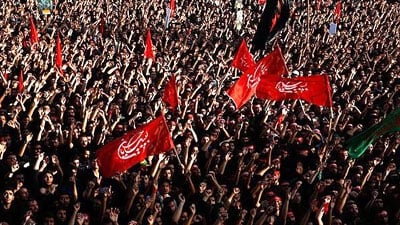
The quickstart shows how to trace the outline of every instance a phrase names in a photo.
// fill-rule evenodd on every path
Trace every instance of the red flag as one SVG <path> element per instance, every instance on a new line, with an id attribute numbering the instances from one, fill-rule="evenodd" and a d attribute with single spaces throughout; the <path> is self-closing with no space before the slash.
<path id="1" fill-rule="evenodd" d="M 23 75 L 23 71 L 21 68 L 18 82 L 18 92 L 21 93 L 23 92 L 24 88 L 24 80 Z"/>
<path id="2" fill-rule="evenodd" d="M 227 94 L 233 101 L 236 106 L 236 110 L 242 107 L 246 102 L 250 100 L 250 98 L 254 95 L 256 87 L 259 81 L 259 77 L 254 76 L 254 73 L 252 73 L 254 69 L 250 69 L 241 76 L 235 83 L 227 92 Z"/>
<path id="3" fill-rule="evenodd" d="M 331 89 L 328 76 L 326 75 L 315 75 L 307 77 L 285 78 L 271 76 L 269 77 L 264 76 L 257 88 L 257 97 L 264 99 L 268 99 L 278 101 L 289 99 L 302 99 L 316 105 L 322 106 L 326 106 L 331 107 L 332 105 Z"/>
<path id="4" fill-rule="evenodd" d="M 279 46 L 278 46 L 269 54 L 260 60 L 257 65 L 252 67 L 245 72 L 227 92 L 228 96 L 233 100 L 235 104 L 237 109 L 238 109 L 242 106 L 255 94 L 258 89 L 258 85 L 262 77 L 280 76 L 283 74 L 287 73 L 286 67 Z"/>
<path id="5" fill-rule="evenodd" d="M 336 16 L 337 24 L 340 20 L 341 15 L 341 11 L 342 5 L 340 0 L 339 2 L 337 2 L 335 10 L 335 12 L 334 12 Z"/>
<path id="6" fill-rule="evenodd" d="M 278 126 L 284 121 L 285 117 L 285 115 L 284 114 L 280 114 L 280 115 L 277 120 L 276 126 Z"/>
<path id="7" fill-rule="evenodd" d="M 7 80 L 8 82 L 8 74 L 9 73 L 5 72 L 4 71 L 3 76 L 6 82 Z"/>
<path id="8" fill-rule="evenodd" d="M 38 32 L 37 32 L 35 24 L 32 15 L 30 18 L 30 38 L 31 44 L 36 43 L 39 41 L 38 34 Z"/>
<path id="9" fill-rule="evenodd" d="M 58 34 L 56 41 L 56 61 L 55 63 L 57 68 L 59 68 L 60 72 L 63 73 L 62 70 L 62 49 L 60 37 Z"/>
<path id="10" fill-rule="evenodd" d="M 174 15 L 175 10 L 176 8 L 176 4 L 175 0 L 170 0 L 170 3 L 169 8 L 171 9 L 171 13 L 170 17 L 173 17 Z"/>
<path id="11" fill-rule="evenodd" d="M 153 47 L 151 38 L 151 34 L 150 29 L 147 30 L 146 41 L 145 52 L 144 54 L 145 58 L 152 59 L 154 60 L 155 58 L 153 50 Z"/>
<path id="12" fill-rule="evenodd" d="M 167 85 L 166 85 L 163 97 L 163 101 L 166 103 L 174 110 L 177 108 L 178 104 L 178 94 L 176 84 L 175 77 L 176 76 L 172 75 Z"/>
<path id="13" fill-rule="evenodd" d="M 271 77 L 275 77 L 279 78 L 283 75 L 288 73 L 285 62 L 283 57 L 279 46 L 277 46 L 268 56 L 261 60 L 260 61 L 259 63 L 263 63 L 266 68 L 267 68 L 262 74 L 260 79 L 260 83 L 256 89 L 256 96 L 259 98 L 267 99 L 269 95 L 266 95 L 266 90 L 264 90 L 264 86 L 265 86 L 264 82 L 268 82 Z"/>
<path id="14" fill-rule="evenodd" d="M 248 49 L 246 42 L 243 40 L 232 62 L 231 66 L 236 68 L 244 72 L 251 68 L 255 66 L 256 64 Z"/>
<path id="15" fill-rule="evenodd" d="M 266 0 L 258 0 L 258 4 L 261 5 L 265 4 L 266 2 Z"/>
<path id="16" fill-rule="evenodd" d="M 276 76 L 280 77 L 284 74 L 288 74 L 286 67 L 285 61 L 282 55 L 281 50 L 279 46 L 277 46 L 272 52 L 258 62 L 258 64 L 262 63 L 267 69 L 260 75 L 263 76 Z"/>
<path id="17" fill-rule="evenodd" d="M 147 156 L 157 154 L 168 151 L 174 148 L 174 145 L 165 120 L 164 116 L 161 115 L 149 123 L 129 132 L 123 136 L 105 145 L 100 149 L 96 153 L 100 169 L 104 177 L 111 177 L 117 172 L 123 172 L 136 164 L 144 160 Z"/>

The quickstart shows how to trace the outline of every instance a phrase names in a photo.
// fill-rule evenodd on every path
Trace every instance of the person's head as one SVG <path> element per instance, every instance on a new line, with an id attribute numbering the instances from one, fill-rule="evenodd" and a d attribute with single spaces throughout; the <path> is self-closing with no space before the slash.
<path id="1" fill-rule="evenodd" d="M 95 170 L 99 169 L 99 165 L 97 159 L 98 158 L 96 158 L 92 160 L 91 163 L 91 167 L 94 171 Z"/>
<path id="2" fill-rule="evenodd" d="M 169 194 L 171 191 L 171 185 L 169 181 L 165 180 L 166 181 L 161 182 L 160 191 L 160 193 L 164 195 L 165 194 Z"/>
<path id="3" fill-rule="evenodd" d="M 5 113 L 1 113 L 0 116 L 0 126 L 5 126 L 5 125 L 7 122 L 7 118 Z"/>
<path id="4" fill-rule="evenodd" d="M 4 206 L 9 207 L 11 206 L 12 202 L 13 202 L 15 197 L 14 195 L 13 188 L 9 187 L 7 187 L 3 190 L 2 195 L 2 201 L 4 205 Z"/>
<path id="5" fill-rule="evenodd" d="M 375 215 L 375 224 L 378 224 L 383 225 L 388 224 L 389 220 L 388 212 L 385 210 L 382 210 L 378 211 Z"/>
<path id="6" fill-rule="evenodd" d="M 253 107 L 252 107 L 255 114 L 258 114 L 262 112 L 262 105 L 259 103 L 253 104 Z"/>
<path id="7" fill-rule="evenodd" d="M 58 198 L 59 207 L 60 206 L 66 208 L 70 206 L 71 200 L 70 195 L 67 193 L 64 192 L 60 194 Z"/>
<path id="8" fill-rule="evenodd" d="M 339 218 L 334 218 L 332 221 L 332 225 L 342 225 L 343 223 L 341 219 Z"/>
<path id="9" fill-rule="evenodd" d="M 347 214 L 351 217 L 356 218 L 358 216 L 359 212 L 357 204 L 353 202 L 351 202 L 347 204 L 345 208 Z"/>
<path id="10" fill-rule="evenodd" d="M 39 205 L 37 201 L 37 200 L 34 199 L 30 199 L 28 202 L 28 208 L 33 214 L 37 214 L 39 211 Z"/>
<path id="11" fill-rule="evenodd" d="M 339 156 L 341 160 L 347 160 L 348 158 L 348 150 L 344 148 L 341 148 L 339 152 Z"/>
<path id="12" fill-rule="evenodd" d="M 53 214 L 49 213 L 48 212 L 45 216 L 44 214 L 43 221 L 43 225 L 55 225 L 55 218 Z"/>
<path id="13" fill-rule="evenodd" d="M 50 186 L 54 184 L 54 178 L 53 174 L 49 171 L 48 171 L 44 173 L 43 177 L 43 181 L 45 186 Z"/>
<path id="14" fill-rule="evenodd" d="M 166 167 L 163 171 L 163 178 L 167 180 L 172 180 L 173 173 L 171 169 L 168 167 Z"/>
<path id="15" fill-rule="evenodd" d="M 17 175 L 21 177 L 20 178 L 16 178 L 16 185 L 18 190 L 15 193 L 15 197 L 20 200 L 27 200 L 29 197 L 29 192 L 27 188 L 23 186 L 24 178 L 23 179 L 23 174 L 19 174 Z"/>
<path id="16" fill-rule="evenodd" d="M 10 166 L 15 166 L 18 162 L 17 156 L 14 154 L 12 153 L 8 155 L 6 159 L 7 165 Z"/>
<path id="17" fill-rule="evenodd" d="M 32 149 L 33 147 L 32 151 L 33 149 L 32 153 L 34 158 L 37 159 L 42 151 L 42 145 L 39 143 L 35 143 L 34 145 L 33 143 Z"/>
<path id="18" fill-rule="evenodd" d="M 56 212 L 56 217 L 57 221 L 62 222 L 60 223 L 65 223 L 67 220 L 67 212 L 66 208 L 58 208 Z"/>
<path id="19" fill-rule="evenodd" d="M 164 205 L 166 212 L 175 212 L 177 207 L 177 203 L 176 202 L 173 198 L 169 197 L 167 197 L 164 201 Z"/>
<path id="20" fill-rule="evenodd" d="M 56 149 L 60 146 L 60 142 L 58 136 L 54 135 L 56 134 L 53 134 L 49 135 L 49 143 L 48 143 L 50 148 L 52 148 Z"/>
<path id="21" fill-rule="evenodd" d="M 201 176 L 201 171 L 198 165 L 196 164 L 194 164 L 191 169 L 192 176 Z"/>

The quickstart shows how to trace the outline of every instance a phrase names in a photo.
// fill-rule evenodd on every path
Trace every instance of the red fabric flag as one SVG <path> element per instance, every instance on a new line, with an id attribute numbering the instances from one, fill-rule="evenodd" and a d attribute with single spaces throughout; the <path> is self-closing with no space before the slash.
<path id="1" fill-rule="evenodd" d="M 6 82 L 7 80 L 8 82 L 8 74 L 9 73 L 5 72 L 4 71 L 3 76 Z"/>
<path id="2" fill-rule="evenodd" d="M 60 72 L 63 73 L 62 70 L 62 49 L 60 37 L 58 34 L 56 41 L 56 61 L 55 63 L 57 68 L 59 68 Z"/>
<path id="3" fill-rule="evenodd" d="M 288 73 L 285 62 L 283 57 L 279 46 L 277 46 L 269 55 L 262 59 L 259 63 L 262 63 L 267 69 L 261 74 L 260 83 L 256 89 L 256 96 L 259 98 L 267 99 L 269 97 L 268 96 L 263 88 L 266 85 L 261 83 L 268 82 L 270 78 L 271 77 L 275 77 L 279 78 L 283 75 Z"/>
<path id="4" fill-rule="evenodd" d="M 284 121 L 285 117 L 285 115 L 284 114 L 280 114 L 280 115 L 277 120 L 276 126 L 278 126 Z"/>
<path id="5" fill-rule="evenodd" d="M 24 80 L 23 75 L 23 71 L 21 68 L 18 82 L 18 92 L 21 93 L 23 92 L 24 88 Z"/>
<path id="6" fill-rule="evenodd" d="M 236 110 L 240 108 L 254 95 L 255 91 L 260 79 L 259 76 L 254 75 L 255 69 L 253 68 L 254 69 L 250 69 L 241 76 L 235 83 L 227 92 L 227 94 L 233 101 L 236 106 Z"/>
<path id="7" fill-rule="evenodd" d="M 278 101 L 289 99 L 302 99 L 316 105 L 322 106 L 326 106 L 331 107 L 332 105 L 331 89 L 328 76 L 326 75 L 315 75 L 307 77 L 285 78 L 271 76 L 269 77 L 264 76 L 257 88 L 257 97 L 264 99 L 268 99 Z"/>
<path id="8" fill-rule="evenodd" d="M 258 0 L 258 4 L 261 5 L 265 4 L 266 2 L 266 0 Z"/>
<path id="9" fill-rule="evenodd" d="M 168 83 L 165 88 L 165 90 L 163 96 L 163 101 L 172 108 L 173 111 L 177 108 L 178 104 L 178 94 L 176 84 L 175 77 L 176 76 L 172 75 Z"/>
<path id="10" fill-rule="evenodd" d="M 30 18 L 30 38 L 31 44 L 39 42 L 38 33 L 36 29 L 36 28 L 32 15 Z"/>
<path id="11" fill-rule="evenodd" d="M 286 67 L 279 46 L 278 46 L 269 54 L 260 60 L 257 65 L 252 67 L 245 72 L 227 92 L 228 96 L 233 100 L 235 104 L 237 109 L 238 109 L 242 106 L 255 94 L 259 84 L 261 77 L 281 76 L 283 74 L 287 73 Z"/>
<path id="12" fill-rule="evenodd" d="M 149 59 L 153 59 L 154 60 L 155 58 L 153 50 L 153 47 L 151 38 L 151 34 L 150 29 L 147 30 L 146 41 L 145 52 L 144 54 L 145 58 Z"/>
<path id="13" fill-rule="evenodd" d="M 176 8 L 176 4 L 175 0 L 170 0 L 170 3 L 169 8 L 171 9 L 171 13 L 170 17 L 173 17 L 174 15 L 175 10 Z"/>
<path id="14" fill-rule="evenodd" d="M 251 68 L 255 66 L 256 64 L 254 61 L 254 60 L 249 51 L 245 40 L 242 40 L 241 44 L 232 62 L 231 66 L 240 70 L 243 72 L 244 72 Z"/>
<path id="15" fill-rule="evenodd" d="M 286 67 L 285 61 L 282 55 L 281 50 L 279 46 L 277 46 L 272 52 L 258 62 L 258 64 L 262 63 L 267 69 L 260 75 L 263 76 L 276 76 L 280 77 L 284 74 L 288 74 Z"/>
<path id="16" fill-rule="evenodd" d="M 335 10 L 335 12 L 334 12 L 336 16 L 337 24 L 340 20 L 341 15 L 341 11 L 342 5 L 340 0 L 339 2 L 337 2 Z"/>
<path id="17" fill-rule="evenodd" d="M 111 177 L 117 172 L 122 172 L 142 161 L 148 156 L 157 154 L 168 151 L 174 148 L 174 145 L 163 114 L 149 123 L 129 132 L 123 136 L 105 145 L 96 152 L 98 163 L 101 171 L 104 177 Z"/>

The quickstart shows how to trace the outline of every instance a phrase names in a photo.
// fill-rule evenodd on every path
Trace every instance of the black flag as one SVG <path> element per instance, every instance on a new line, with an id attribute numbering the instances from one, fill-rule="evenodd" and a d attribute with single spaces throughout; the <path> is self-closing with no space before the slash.
<path id="1" fill-rule="evenodd" d="M 265 49 L 265 43 L 273 38 L 277 32 L 284 28 L 287 21 L 288 21 L 290 13 L 289 0 L 268 0 L 262 15 L 255 34 L 253 40 L 253 49 L 256 50 Z"/>

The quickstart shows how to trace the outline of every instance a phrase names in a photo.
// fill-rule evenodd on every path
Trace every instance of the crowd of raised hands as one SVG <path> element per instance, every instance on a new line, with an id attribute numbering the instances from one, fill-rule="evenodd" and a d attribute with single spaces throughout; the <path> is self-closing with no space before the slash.
<path id="1" fill-rule="evenodd" d="M 328 73 L 332 88 L 333 108 L 323 108 L 300 100 L 272 101 L 253 98 L 242 108 L 236 109 L 226 92 L 242 73 L 229 66 L 242 39 L 250 46 L 263 8 L 256 0 L 231 1 L 214 0 L 176 1 L 176 9 L 167 27 L 165 17 L 169 1 L 151 0 L 138 1 L 130 0 L 53 1 L 54 7 L 49 15 L 43 15 L 33 0 L 3 0 L 0 15 L 0 185 L 1 192 L 0 224 L 146 224 L 213 225 L 232 224 L 321 225 L 400 224 L 400 150 L 400 135 L 396 132 L 379 138 L 361 158 L 349 159 L 345 141 L 377 123 L 399 106 L 400 8 L 398 4 L 384 1 L 342 1 L 342 14 L 339 21 L 334 17 L 335 1 L 291 1 L 291 17 L 286 27 L 260 51 L 252 53 L 257 61 L 277 45 L 281 47 L 291 77 Z M 107 143 L 148 122 L 161 113 L 165 114 L 175 145 L 172 151 L 150 157 L 143 162 L 110 178 L 103 178 L 96 159 L 96 151 Z M 173 73 L 176 77 L 180 103 L 176 111 L 162 103 L 163 88 Z M 145 35 L 150 28 L 156 57 L 152 62 L 144 59 Z M 61 38 L 63 63 L 62 69 L 55 66 L 56 36 Z M 30 43 L 30 18 L 34 19 L 39 35 L 39 43 Z M 330 23 L 337 23 L 337 33 L 329 34 Z"/>

